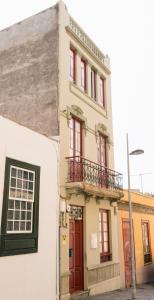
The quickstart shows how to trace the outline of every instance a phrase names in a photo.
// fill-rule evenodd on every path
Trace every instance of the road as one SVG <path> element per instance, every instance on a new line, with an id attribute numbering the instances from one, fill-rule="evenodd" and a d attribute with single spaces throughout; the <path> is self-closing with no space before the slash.
<path id="1" fill-rule="evenodd" d="M 122 289 L 124 290 L 120 290 L 107 293 L 100 295 L 94 296 L 90 296 L 89 295 L 88 300 L 132 300 L 131 293 L 131 289 Z M 135 299 L 144 300 L 154 300 L 154 282 L 146 284 L 144 284 L 137 286 L 137 298 Z"/>

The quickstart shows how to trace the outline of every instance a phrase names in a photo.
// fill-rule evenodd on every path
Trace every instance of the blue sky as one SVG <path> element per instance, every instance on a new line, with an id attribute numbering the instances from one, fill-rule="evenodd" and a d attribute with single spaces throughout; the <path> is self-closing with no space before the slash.
<path id="1" fill-rule="evenodd" d="M 153 0 L 99 0 L 92 1 L 86 0 L 66 0 L 65 2 L 70 13 L 87 33 L 101 49 L 104 54 L 108 53 L 111 59 L 112 79 L 112 98 L 114 135 L 115 157 L 115 169 L 124 174 L 124 186 L 126 187 L 127 183 L 126 168 L 127 168 L 126 157 L 126 131 L 129 135 L 129 139 L 130 151 L 140 147 L 145 151 L 144 155 L 136 157 L 131 157 L 130 162 L 131 170 L 131 174 L 136 176 L 131 176 L 131 187 L 141 189 L 141 176 L 138 174 L 144 174 L 142 177 L 144 192 L 154 193 L 154 161 L 153 157 L 154 149 L 154 139 L 153 135 L 154 125 L 154 90 L 153 86 L 154 54 L 154 33 L 153 35 L 154 21 L 153 14 L 154 8 L 154 4 Z M 51 6 L 57 1 L 49 0 L 34 0 L 30 1 L 14 0 L 0 1 L 0 30 Z"/>

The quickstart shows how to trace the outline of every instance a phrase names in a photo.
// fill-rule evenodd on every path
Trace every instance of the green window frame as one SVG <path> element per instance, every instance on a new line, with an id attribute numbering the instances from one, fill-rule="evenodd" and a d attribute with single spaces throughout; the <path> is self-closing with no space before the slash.
<path id="1" fill-rule="evenodd" d="M 33 253 L 38 251 L 38 233 L 39 211 L 39 197 L 40 175 L 40 167 L 35 165 L 13 159 L 7 157 L 6 159 L 4 184 L 3 201 L 2 213 L 1 228 L 0 251 L 0 256 L 14 255 L 19 254 Z"/>

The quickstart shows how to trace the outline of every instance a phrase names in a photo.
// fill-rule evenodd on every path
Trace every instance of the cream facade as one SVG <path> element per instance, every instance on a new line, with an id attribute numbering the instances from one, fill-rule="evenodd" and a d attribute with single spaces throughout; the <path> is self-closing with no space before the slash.
<path id="1" fill-rule="evenodd" d="M 4 118 L 0 117 L 1 152 L 0 153 L 0 176 L 1 180 L 0 191 L 0 205 L 1 227 L 0 262 L 0 275 L 1 279 L 0 286 L 2 299 L 9 300 L 10 298 L 18 300 L 43 299 L 49 300 L 58 298 L 59 292 L 57 288 L 58 278 L 57 250 L 58 248 L 58 237 L 57 233 L 58 229 L 59 199 L 58 192 L 58 160 L 57 156 L 58 150 L 58 146 L 57 142 L 51 140 L 26 128 Z M 3 218 L 4 210 L 7 200 L 4 195 L 8 185 L 10 190 L 15 177 L 10 179 L 9 175 L 6 170 L 8 160 L 11 161 L 11 166 L 16 170 L 16 166 L 20 164 L 20 168 L 18 168 L 18 175 L 23 171 L 25 175 L 34 166 L 40 169 L 39 187 L 36 184 L 38 173 L 35 174 L 34 184 L 35 184 L 34 194 L 38 194 L 37 198 L 34 197 L 33 208 L 34 213 L 32 218 L 33 226 L 35 226 L 35 218 L 38 218 L 38 233 L 35 231 L 36 246 L 33 242 L 33 232 L 29 234 L 27 226 L 30 222 L 31 207 L 27 205 L 32 205 L 31 201 L 25 199 L 26 187 L 24 194 L 20 199 L 17 195 L 14 201 L 14 196 L 10 194 L 8 197 L 8 202 L 7 217 Z M 4 221 L 7 220 L 7 233 L 3 234 Z M 39 206 L 38 212 L 35 211 L 36 201 L 38 202 Z M 25 222 L 27 222 L 26 228 L 22 228 Z M 14 212 L 14 218 L 11 217 L 11 212 Z M 18 187 L 18 181 L 23 179 L 17 179 L 17 189 Z M 13 228 L 10 227 L 13 222 L 14 224 Z M 24 162 L 25 168 L 21 167 Z M 28 174 L 32 175 L 31 170 Z M 17 192 L 21 191 L 20 187 Z M 12 203 L 15 205 L 13 209 Z"/>
<path id="2" fill-rule="evenodd" d="M 60 288 L 61 299 L 70 299 L 70 296 L 73 292 L 78 291 L 89 294 L 96 294 L 120 288 L 120 273 L 118 243 L 118 234 L 117 211 L 116 203 L 122 194 L 119 189 L 102 186 L 91 179 L 86 178 L 86 176 L 92 176 L 93 169 L 99 169 L 100 165 L 98 158 L 99 136 L 105 136 L 107 140 L 106 147 L 106 152 L 107 168 L 114 170 L 113 143 L 112 120 L 111 88 L 109 58 L 103 54 L 68 13 L 62 1 L 59 7 L 59 68 L 60 72 L 59 81 L 59 98 L 60 120 L 60 190 L 62 206 L 61 218 L 60 243 Z M 71 135 L 70 130 L 70 125 L 72 118 L 78 120 L 82 127 L 82 133 L 81 142 L 83 161 L 80 166 L 85 173 L 83 178 L 70 178 L 71 160 L 75 160 L 79 158 L 67 158 L 72 156 L 72 148 L 70 151 Z M 99 213 L 102 209 L 109 213 L 109 230 L 110 258 L 105 262 L 100 262 L 100 244 L 99 221 Z M 81 63 L 82 59 L 86 64 L 86 91 L 83 91 L 81 79 Z M 74 53 L 74 65 L 75 79 L 72 83 L 69 72 L 70 64 L 70 48 Z M 80 242 L 76 235 L 76 230 L 71 232 L 71 226 L 75 226 L 78 219 L 82 222 L 82 232 Z M 96 99 L 92 99 L 92 90 L 91 73 L 95 69 L 96 83 Z M 104 91 L 105 105 L 101 105 L 100 84 L 100 78 L 104 78 Z M 81 261 L 77 261 L 76 253 L 80 252 L 80 249 L 76 249 L 78 243 L 78 248 L 82 247 L 81 253 L 77 254 L 82 256 Z M 77 217 L 74 215 L 79 208 L 82 210 L 82 216 Z M 72 266 L 80 263 L 83 270 L 78 271 L 78 267 Z M 88 163 L 91 164 L 88 171 Z M 79 167 L 77 172 L 81 172 Z"/>

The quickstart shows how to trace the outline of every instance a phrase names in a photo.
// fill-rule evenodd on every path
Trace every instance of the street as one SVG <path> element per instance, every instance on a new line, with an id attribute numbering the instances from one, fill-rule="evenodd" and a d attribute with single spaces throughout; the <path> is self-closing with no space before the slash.
<path id="1" fill-rule="evenodd" d="M 130 300 L 132 299 L 131 294 L 131 289 L 123 289 L 119 290 L 103 294 L 103 295 L 91 296 L 87 299 L 92 300 Z M 152 283 L 144 284 L 137 286 L 137 298 L 135 299 L 146 300 L 154 300 L 154 282 L 150 282 Z"/>

